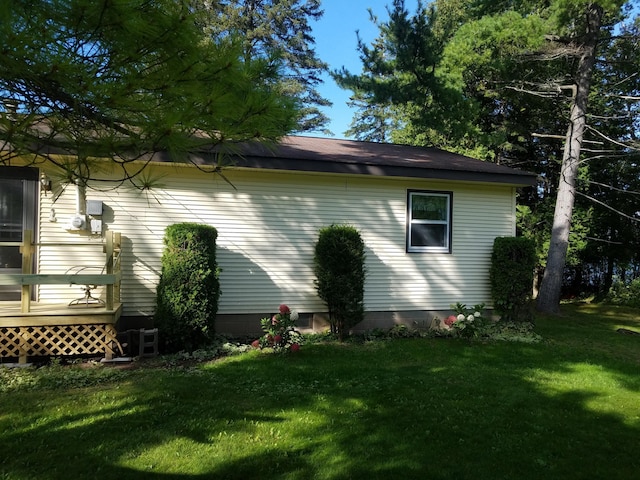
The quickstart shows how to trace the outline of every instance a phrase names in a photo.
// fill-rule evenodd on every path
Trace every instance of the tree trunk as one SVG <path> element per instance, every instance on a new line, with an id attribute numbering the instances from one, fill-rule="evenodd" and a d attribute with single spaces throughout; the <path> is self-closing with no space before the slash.
<path id="1" fill-rule="evenodd" d="M 614 267 L 615 267 L 613 256 L 609 255 L 607 259 L 607 269 L 605 274 L 604 283 L 602 289 L 602 295 L 605 296 L 608 294 L 612 286 L 613 282 Z"/>
<path id="2" fill-rule="evenodd" d="M 538 311 L 553 314 L 559 313 L 560 296 L 568 246 L 570 229 L 575 197 L 575 186 L 578 173 L 580 151 L 586 124 L 587 103 L 592 75 L 595 62 L 596 47 L 603 14 L 603 10 L 599 5 L 591 4 L 587 10 L 587 30 L 578 67 L 569 125 L 566 138 L 561 170 L 546 268 L 541 284 L 537 304 Z"/>

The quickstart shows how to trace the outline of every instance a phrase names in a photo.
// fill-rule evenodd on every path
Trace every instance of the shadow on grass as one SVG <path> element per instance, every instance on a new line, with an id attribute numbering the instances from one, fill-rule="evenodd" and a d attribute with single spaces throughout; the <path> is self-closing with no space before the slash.
<path id="1" fill-rule="evenodd" d="M 596 327 L 596 329 L 605 329 L 614 331 L 618 328 L 624 327 L 636 330 L 640 332 L 640 310 L 631 308 L 602 304 L 583 302 L 575 302 L 562 305 L 560 316 L 550 316 L 539 314 L 537 319 L 548 323 L 557 324 L 562 327 L 569 328 L 573 328 L 585 326 Z M 555 322 L 559 318 L 567 321 Z"/>
<path id="2" fill-rule="evenodd" d="M 609 364 L 616 360 L 640 371 L 640 335 L 630 335 L 619 333 L 618 329 L 625 329 L 640 333 L 640 310 L 596 304 L 580 303 L 563 305 L 561 317 L 540 315 L 537 320 L 536 330 L 546 338 L 547 342 L 559 348 L 566 348 L 574 354 L 584 356 L 594 362 L 604 362 Z"/>
<path id="3" fill-rule="evenodd" d="M 250 355 L 218 362 L 193 370 L 139 369 L 118 383 L 75 390 L 38 390 L 0 395 L 0 478 L 53 480 L 74 478 L 126 479 L 130 478 L 311 479 L 429 478 L 433 479 L 580 478 L 630 479 L 639 472 L 640 420 L 638 365 L 607 357 L 599 349 L 589 350 L 554 341 L 533 345 L 509 344 L 473 344 L 452 340 L 412 340 L 359 345 L 312 345 L 295 356 Z"/>

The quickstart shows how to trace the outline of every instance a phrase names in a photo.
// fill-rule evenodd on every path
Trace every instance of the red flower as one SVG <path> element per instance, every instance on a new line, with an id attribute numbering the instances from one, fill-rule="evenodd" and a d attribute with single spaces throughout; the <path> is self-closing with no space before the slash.
<path id="1" fill-rule="evenodd" d="M 273 339 L 274 340 L 272 335 L 270 334 L 267 335 L 267 340 L 270 344 L 273 343 Z"/>
<path id="2" fill-rule="evenodd" d="M 276 335 L 274 338 L 274 342 L 277 344 L 281 343 L 282 339 L 282 336 L 280 335 Z"/>
<path id="3" fill-rule="evenodd" d="M 290 347 L 291 352 L 298 352 L 300 349 L 300 345 L 297 343 L 293 343 Z"/>
<path id="4" fill-rule="evenodd" d="M 456 316 L 452 315 L 451 315 L 443 321 L 448 326 L 452 326 L 457 320 Z"/>
<path id="5" fill-rule="evenodd" d="M 260 346 L 260 341 L 259 339 L 254 341 L 253 341 L 251 345 L 254 348 L 259 348 Z"/>
<path id="6" fill-rule="evenodd" d="M 283 315 L 290 314 L 290 310 L 288 306 L 285 304 L 281 304 L 279 307 L 279 313 Z"/>

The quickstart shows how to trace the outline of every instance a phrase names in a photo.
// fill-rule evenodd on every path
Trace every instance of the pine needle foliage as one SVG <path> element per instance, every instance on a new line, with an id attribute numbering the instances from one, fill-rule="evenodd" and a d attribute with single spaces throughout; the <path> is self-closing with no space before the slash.
<path id="1" fill-rule="evenodd" d="M 331 106 L 331 101 L 323 97 L 316 88 L 323 82 L 322 77 L 329 67 L 317 57 L 311 23 L 320 20 L 323 14 L 320 0 L 227 0 L 223 2 L 212 2 L 208 0 L 192 0 L 193 8 L 204 14 L 201 20 L 204 32 L 214 38 L 234 31 L 242 40 L 244 57 L 248 59 L 269 56 L 277 53 L 282 63 L 282 76 L 276 88 L 284 95 L 296 98 L 299 108 L 296 131 L 322 131 L 326 133 L 329 119 L 319 108 Z"/>
<path id="2" fill-rule="evenodd" d="M 274 92 L 274 86 L 279 78 L 279 64 L 275 56 L 245 60 L 240 39 L 230 34 L 207 39 L 198 24 L 198 13 L 193 11 L 186 0 L 161 0 L 150 2 L 133 2 L 126 0 L 51 0 L 35 4 L 26 0 L 13 0 L 0 3 L 0 95 L 5 107 L 0 106 L 0 142 L 3 152 L 0 162 L 8 165 L 15 156 L 32 157 L 34 163 L 49 162 L 60 167 L 60 155 L 76 158 L 82 167 L 92 158 L 108 159 L 122 167 L 122 179 L 130 180 L 141 168 L 123 168 L 135 160 L 153 160 L 156 153 L 163 152 L 163 160 L 201 163 L 203 151 L 217 145 L 253 140 L 276 140 L 293 128 L 296 115 L 294 100 L 281 92 Z M 103 179 L 99 173 L 79 168 L 77 175 L 84 183 L 89 179 Z"/>

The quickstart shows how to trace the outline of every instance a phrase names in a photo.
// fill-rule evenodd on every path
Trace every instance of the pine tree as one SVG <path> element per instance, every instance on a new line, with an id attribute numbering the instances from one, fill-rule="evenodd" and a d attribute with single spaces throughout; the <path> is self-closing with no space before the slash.
<path id="1" fill-rule="evenodd" d="M 536 235 L 540 240 L 551 244 L 550 260 L 543 260 L 548 278 L 541 294 L 539 307 L 546 311 L 556 311 L 568 252 L 572 263 L 576 263 L 590 236 L 590 219 L 597 203 L 583 196 L 584 184 L 598 179 L 599 171 L 581 155 L 589 145 L 602 144 L 600 158 L 621 165 L 631 161 L 627 154 L 636 147 L 629 133 L 637 131 L 637 109 L 629 105 L 637 99 L 637 61 L 632 53 L 621 59 L 605 48 L 615 40 L 611 35 L 613 26 L 629 14 L 621 0 L 517 1 L 438 0 L 427 8 L 419 2 L 415 15 L 409 15 L 402 0 L 395 0 L 387 23 L 380 24 L 380 35 L 371 46 L 360 45 L 363 62 L 363 75 L 352 75 L 344 71 L 335 73 L 341 85 L 352 90 L 366 112 L 387 111 L 395 117 L 386 124 L 398 126 L 395 130 L 386 132 L 387 138 L 397 142 L 436 146 L 540 173 L 540 187 L 523 193 L 521 199 L 539 219 L 534 228 L 548 225 L 547 235 Z M 560 210 L 553 228 L 549 204 L 557 200 Z M 638 38 L 628 30 L 625 39 L 628 51 Z M 431 47 L 421 49 L 409 38 L 419 38 Z M 572 197 L 582 195 L 577 215 Z M 567 249 L 572 229 L 575 249 Z M 587 110 L 587 99 L 599 109 Z M 607 121 L 618 116 L 626 117 L 626 121 Z M 365 133 L 367 124 L 356 118 Z M 632 222 L 638 215 L 626 213 Z M 619 168 L 618 172 L 634 171 L 629 168 Z M 634 182 L 626 181 L 624 191 Z M 564 161 L 562 170 L 557 166 Z"/>
<path id="2" fill-rule="evenodd" d="M 205 39 L 186 1 L 162 0 L 151 2 L 133 2 L 121 0 L 48 0 L 33 8 L 33 1 L 13 0 L 0 3 L 0 95 L 4 101 L 4 114 L 0 114 L 0 141 L 3 147 L 2 163 L 10 163 L 13 156 L 33 155 L 34 162 L 46 159 L 66 171 L 70 181 L 86 181 L 100 175 L 93 169 L 92 158 L 109 158 L 122 169 L 121 180 L 134 179 L 145 167 L 130 165 L 133 160 L 146 159 L 159 152 L 166 152 L 173 161 L 191 161 L 202 148 L 250 140 L 274 140 L 291 130 L 296 113 L 291 100 L 273 87 L 279 80 L 277 64 L 267 57 L 245 61 L 241 43 L 232 37 Z"/>
<path id="3" fill-rule="evenodd" d="M 253 58 L 267 58 L 275 54 L 281 59 L 283 66 L 281 79 L 277 88 L 284 94 L 296 98 L 300 107 L 297 131 L 325 131 L 329 120 L 318 107 L 330 106 L 331 102 L 321 96 L 316 87 L 322 82 L 321 75 L 328 70 L 327 64 L 318 59 L 313 48 L 315 42 L 309 22 L 320 19 L 323 13 L 320 0 L 223 0 L 216 2 L 205 0 L 192 0 L 193 8 L 206 14 L 202 27 L 207 34 L 214 38 L 219 38 L 230 33 L 236 34 L 243 39 L 243 53 L 247 61 Z"/>

